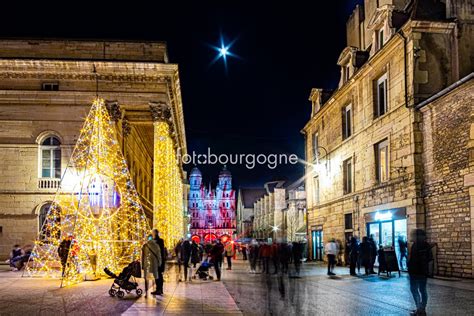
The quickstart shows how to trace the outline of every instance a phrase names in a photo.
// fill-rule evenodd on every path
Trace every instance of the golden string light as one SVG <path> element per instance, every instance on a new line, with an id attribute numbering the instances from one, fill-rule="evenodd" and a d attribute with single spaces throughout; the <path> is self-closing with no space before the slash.
<path id="1" fill-rule="evenodd" d="M 153 221 L 154 225 L 160 232 L 161 236 L 164 240 L 166 248 L 173 249 L 177 241 L 184 236 L 183 188 L 183 186 L 180 175 L 180 170 L 176 152 L 173 146 L 173 141 L 170 135 L 170 128 L 167 122 L 163 121 L 158 121 L 154 123 L 154 190 L 153 194 L 154 208 L 154 217 Z"/>
<path id="2" fill-rule="evenodd" d="M 26 273 L 31 276 L 39 276 L 62 277 L 62 286 L 79 282 L 88 277 L 96 278 L 104 275 L 103 269 L 107 266 L 110 270 L 118 272 L 131 261 L 139 259 L 141 247 L 149 230 L 148 223 L 137 193 L 115 135 L 115 127 L 111 121 L 103 100 L 98 98 L 93 103 L 62 179 L 60 188 L 56 194 L 38 238 L 26 269 Z M 62 263 L 57 249 L 67 240 L 71 241 L 67 251 L 67 261 Z"/>

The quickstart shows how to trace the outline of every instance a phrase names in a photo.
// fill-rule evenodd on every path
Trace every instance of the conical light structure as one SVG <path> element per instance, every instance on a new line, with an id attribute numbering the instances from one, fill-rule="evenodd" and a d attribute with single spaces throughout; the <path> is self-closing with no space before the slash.
<path id="1" fill-rule="evenodd" d="M 62 277 L 62 286 L 83 281 L 86 278 L 95 278 L 104 275 L 103 269 L 107 267 L 117 273 L 130 262 L 139 259 L 141 247 L 149 230 L 149 225 L 115 135 L 115 127 L 109 116 L 103 98 L 94 101 L 84 124 L 68 165 L 63 175 L 60 188 L 57 192 L 37 240 L 25 273 L 31 276 L 39 276 Z"/>

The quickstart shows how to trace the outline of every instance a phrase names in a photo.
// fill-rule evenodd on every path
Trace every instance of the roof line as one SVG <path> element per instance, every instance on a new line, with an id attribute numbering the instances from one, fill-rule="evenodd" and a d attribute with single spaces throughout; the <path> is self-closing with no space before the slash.
<path id="1" fill-rule="evenodd" d="M 470 74 L 460 79 L 449 86 L 445 88 L 426 99 L 419 103 L 414 106 L 414 108 L 418 110 L 441 97 L 467 82 L 474 78 L 474 72 L 471 72 Z"/>

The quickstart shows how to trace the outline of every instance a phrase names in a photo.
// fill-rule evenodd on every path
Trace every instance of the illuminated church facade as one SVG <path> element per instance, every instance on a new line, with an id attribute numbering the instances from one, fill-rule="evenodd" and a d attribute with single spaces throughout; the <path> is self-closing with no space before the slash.
<path id="1" fill-rule="evenodd" d="M 191 238 L 201 243 L 207 243 L 220 238 L 224 242 L 232 239 L 235 234 L 236 224 L 235 190 L 232 189 L 232 174 L 224 167 L 219 174 L 217 186 L 213 189 L 210 184 L 207 188 L 203 185 L 201 172 L 196 166 L 191 172 L 189 178 L 190 187 L 188 201 L 188 207 L 190 218 L 190 230 Z"/>

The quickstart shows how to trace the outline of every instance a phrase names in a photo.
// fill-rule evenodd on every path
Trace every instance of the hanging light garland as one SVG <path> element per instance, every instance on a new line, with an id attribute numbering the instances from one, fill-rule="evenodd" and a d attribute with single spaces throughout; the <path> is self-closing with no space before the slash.
<path id="1" fill-rule="evenodd" d="M 60 188 L 56 194 L 38 238 L 26 269 L 27 275 L 36 276 L 62 277 L 62 286 L 80 282 L 89 276 L 95 278 L 104 275 L 103 270 L 106 266 L 113 271 L 119 271 L 130 262 L 139 259 L 141 247 L 150 229 L 135 187 L 115 135 L 115 127 L 111 121 L 103 99 L 98 98 L 94 101 L 84 124 L 68 165 L 62 179 Z M 66 244 L 67 259 L 61 259 L 59 254 Z"/>

